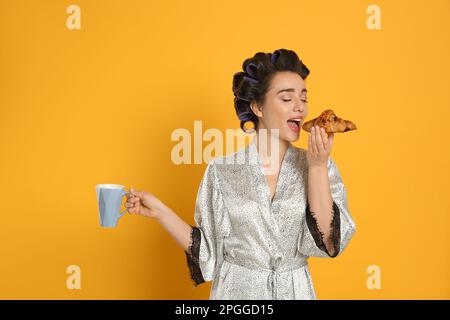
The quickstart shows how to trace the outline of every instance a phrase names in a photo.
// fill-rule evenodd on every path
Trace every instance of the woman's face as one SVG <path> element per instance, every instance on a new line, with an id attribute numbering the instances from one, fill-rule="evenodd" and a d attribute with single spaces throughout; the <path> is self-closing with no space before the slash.
<path id="1" fill-rule="evenodd" d="M 253 101 L 251 105 L 253 112 L 257 115 L 259 120 L 257 129 L 267 129 L 268 133 L 272 133 L 271 129 L 279 129 L 279 139 L 291 142 L 299 139 L 301 127 L 308 113 L 307 96 L 306 83 L 298 73 L 287 71 L 276 72 L 269 86 L 264 104 L 258 108 Z M 290 119 L 301 119 L 297 124 L 287 121 Z"/>

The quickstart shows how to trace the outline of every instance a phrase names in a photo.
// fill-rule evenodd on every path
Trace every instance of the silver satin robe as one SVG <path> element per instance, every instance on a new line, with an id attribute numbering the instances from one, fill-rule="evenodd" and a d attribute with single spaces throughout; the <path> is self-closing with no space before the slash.
<path id="1" fill-rule="evenodd" d="M 330 157 L 328 161 L 328 173 L 333 201 L 332 238 L 335 250 L 333 255 L 329 254 L 323 240 L 323 235 L 318 229 L 314 213 L 310 211 L 307 196 L 308 168 L 305 149 L 298 148 L 290 144 L 282 160 L 275 194 L 272 202 L 269 187 L 256 149 L 256 135 L 247 146 L 230 155 L 216 158 L 208 164 L 198 190 L 194 218 L 196 226 L 192 226 L 191 241 L 189 248 L 185 251 L 190 275 L 195 287 L 206 281 L 213 281 L 209 299 L 317 299 L 308 267 L 308 257 L 335 257 L 342 253 L 355 232 L 355 224 L 349 212 L 347 200 L 346 190 L 334 160 Z M 244 163 L 237 163 L 241 156 L 247 157 Z"/>

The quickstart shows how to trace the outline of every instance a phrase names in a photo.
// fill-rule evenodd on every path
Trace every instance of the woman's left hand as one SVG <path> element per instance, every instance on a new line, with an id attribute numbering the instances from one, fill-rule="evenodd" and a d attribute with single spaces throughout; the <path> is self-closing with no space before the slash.
<path id="1" fill-rule="evenodd" d="M 309 167 L 323 167 L 327 168 L 328 161 L 331 151 L 334 138 L 334 133 L 327 134 L 324 129 L 318 126 L 314 126 L 311 130 L 311 134 L 308 136 L 308 140 L 307 159 Z"/>

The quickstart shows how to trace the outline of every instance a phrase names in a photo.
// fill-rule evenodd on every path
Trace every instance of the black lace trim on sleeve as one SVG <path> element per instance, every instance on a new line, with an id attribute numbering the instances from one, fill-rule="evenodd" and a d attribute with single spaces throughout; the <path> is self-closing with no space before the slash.
<path id="1" fill-rule="evenodd" d="M 340 212 L 339 208 L 333 200 L 333 214 L 331 224 L 331 229 L 330 236 L 332 240 L 334 249 L 333 255 L 330 255 L 325 244 L 324 239 L 324 234 L 319 229 L 317 221 L 314 215 L 314 212 L 310 211 L 309 203 L 307 203 L 306 212 L 306 219 L 307 225 L 313 237 L 318 248 L 319 248 L 326 253 L 331 257 L 335 257 L 339 254 L 340 248 Z"/>
<path id="2" fill-rule="evenodd" d="M 195 287 L 204 282 L 205 282 L 199 264 L 199 257 L 201 237 L 201 232 L 199 228 L 191 225 L 192 228 L 190 238 L 190 243 L 187 250 L 185 250 L 186 257 L 188 266 L 189 267 L 190 277 L 193 282 Z"/>

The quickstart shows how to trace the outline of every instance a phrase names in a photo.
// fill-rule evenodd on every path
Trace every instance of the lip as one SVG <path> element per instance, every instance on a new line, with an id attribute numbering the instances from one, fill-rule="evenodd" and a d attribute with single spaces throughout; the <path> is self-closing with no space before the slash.
<path id="1" fill-rule="evenodd" d="M 289 120 L 297 119 L 300 119 L 300 122 L 303 122 L 304 117 L 302 116 L 296 116 L 292 117 L 288 119 L 287 118 L 287 122 Z"/>

